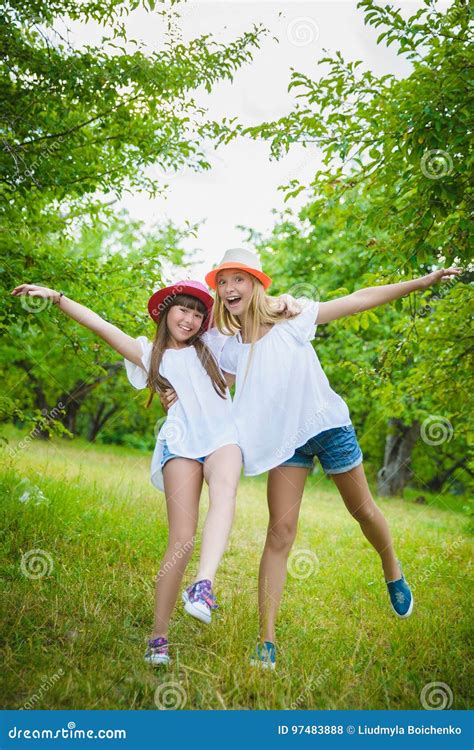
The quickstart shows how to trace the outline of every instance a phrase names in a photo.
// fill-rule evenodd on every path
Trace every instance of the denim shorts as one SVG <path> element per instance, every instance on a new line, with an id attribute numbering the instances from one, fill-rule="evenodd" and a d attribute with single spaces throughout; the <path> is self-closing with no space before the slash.
<path id="1" fill-rule="evenodd" d="M 326 474 L 336 474 L 345 472 L 361 464 L 363 460 L 363 455 L 357 440 L 353 424 L 324 431 L 311 438 L 303 445 L 297 448 L 293 455 L 280 466 L 291 466 L 311 469 L 313 465 L 313 458 L 317 456 Z"/>
<path id="2" fill-rule="evenodd" d="M 166 442 L 164 441 L 162 454 L 161 459 L 161 470 L 164 466 L 170 459 L 177 458 L 183 458 L 175 454 L 170 453 Z M 206 457 L 201 457 L 190 460 L 196 460 L 203 464 Z"/>

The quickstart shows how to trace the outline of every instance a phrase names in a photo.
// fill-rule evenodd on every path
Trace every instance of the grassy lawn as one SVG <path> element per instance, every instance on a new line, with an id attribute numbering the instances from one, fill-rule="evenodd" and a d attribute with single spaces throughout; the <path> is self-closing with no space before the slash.
<path id="1" fill-rule="evenodd" d="M 155 709 L 157 704 L 190 709 L 421 709 L 420 694 L 425 685 L 439 681 L 450 687 L 455 710 L 469 708 L 469 550 L 464 500 L 429 496 L 427 505 L 417 505 L 412 498 L 378 501 L 391 527 L 407 577 L 414 586 L 415 610 L 411 618 L 401 622 L 391 612 L 378 558 L 343 505 L 331 482 L 317 475 L 308 480 L 298 533 L 280 615 L 278 669 L 274 674 L 251 669 L 247 662 L 257 635 L 257 572 L 267 521 L 265 477 L 241 481 L 235 527 L 215 587 L 221 609 L 209 628 L 176 610 L 170 635 L 174 658 L 169 668 L 154 669 L 143 663 L 144 644 L 151 626 L 154 578 L 168 538 L 164 497 L 151 486 L 148 478 L 150 457 L 137 451 L 55 439 L 51 444 L 33 443 L 20 450 L 13 460 L 5 450 L 2 474 L 2 574 L 4 591 L 2 708 L 71 709 Z M 23 573 L 20 564 L 23 554 L 39 548 L 49 574 L 34 579 Z M 22 502 L 19 498 L 34 485 L 43 492 Z M 185 581 L 191 581 L 199 551 L 197 546 Z M 202 516 L 207 503 L 204 490 Z M 27 572 L 36 570 L 31 560 Z"/>

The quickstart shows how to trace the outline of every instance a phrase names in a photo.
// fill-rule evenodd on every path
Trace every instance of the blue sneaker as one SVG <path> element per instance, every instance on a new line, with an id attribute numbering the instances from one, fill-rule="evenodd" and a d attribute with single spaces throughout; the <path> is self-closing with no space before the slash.
<path id="1" fill-rule="evenodd" d="M 254 654 L 250 660 L 250 665 L 261 667 L 261 668 L 274 670 L 276 665 L 276 647 L 271 641 L 266 641 L 262 644 L 257 644 Z"/>
<path id="2" fill-rule="evenodd" d="M 414 600 L 409 586 L 403 574 L 401 564 L 399 563 L 401 575 L 400 579 L 393 581 L 386 581 L 392 609 L 399 618 L 406 618 L 410 616 L 413 609 Z"/>

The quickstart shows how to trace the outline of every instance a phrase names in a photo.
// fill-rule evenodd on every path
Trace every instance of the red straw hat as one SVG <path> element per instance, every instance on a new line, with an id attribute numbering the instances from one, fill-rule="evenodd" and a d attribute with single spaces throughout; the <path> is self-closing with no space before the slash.
<path id="1" fill-rule="evenodd" d="M 151 317 L 155 322 L 159 322 L 159 318 L 162 311 L 170 301 L 179 295 L 184 294 L 198 298 L 206 307 L 208 312 L 208 316 L 203 327 L 204 331 L 208 327 L 210 316 L 214 301 L 205 286 L 201 282 L 190 280 L 186 280 L 177 282 L 171 286 L 163 288 L 155 292 L 148 301 L 148 310 Z"/>
<path id="2" fill-rule="evenodd" d="M 208 273 L 205 277 L 206 282 L 212 289 L 216 289 L 216 277 L 219 271 L 225 269 L 236 269 L 243 270 L 257 278 L 263 285 L 266 290 L 269 287 L 273 280 L 262 271 L 261 262 L 257 255 L 250 251 L 245 249 L 229 249 L 225 254 L 218 266 Z"/>

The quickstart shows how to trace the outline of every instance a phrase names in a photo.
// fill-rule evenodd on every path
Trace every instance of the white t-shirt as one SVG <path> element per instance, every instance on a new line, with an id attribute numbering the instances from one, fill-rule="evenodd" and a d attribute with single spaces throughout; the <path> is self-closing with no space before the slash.
<path id="1" fill-rule="evenodd" d="M 160 430 L 152 459 L 151 472 L 151 483 L 163 492 L 163 478 L 161 468 L 161 459 L 165 441 L 170 452 L 186 458 L 198 458 L 206 456 L 225 445 L 238 443 L 238 437 L 232 414 L 232 402 L 228 388 L 226 392 L 227 399 L 221 398 L 214 389 L 211 379 L 202 365 L 193 345 L 179 349 L 168 349 L 164 352 L 160 366 L 160 374 L 169 380 L 177 394 L 179 400 L 170 407 L 166 420 Z M 126 372 L 130 383 L 137 389 L 147 388 L 147 375 L 150 365 L 153 344 L 144 336 L 140 336 L 136 339 L 142 346 L 142 362 L 145 369 L 125 359 Z M 214 328 L 203 334 L 202 339 L 211 351 L 218 363 L 223 346 L 227 339 Z"/>
<path id="2" fill-rule="evenodd" d="M 240 333 L 227 338 L 219 363 L 223 370 L 236 375 L 236 388 L 233 404 L 234 421 L 237 427 L 246 475 L 257 475 L 281 464 L 293 455 L 296 448 L 303 445 L 312 437 L 325 430 L 351 424 L 349 410 L 344 400 L 332 390 L 311 342 L 315 335 L 319 303 L 300 298 L 304 310 L 296 317 L 276 324 L 254 344 L 252 360 L 244 382 L 251 345 L 242 343 Z"/>

